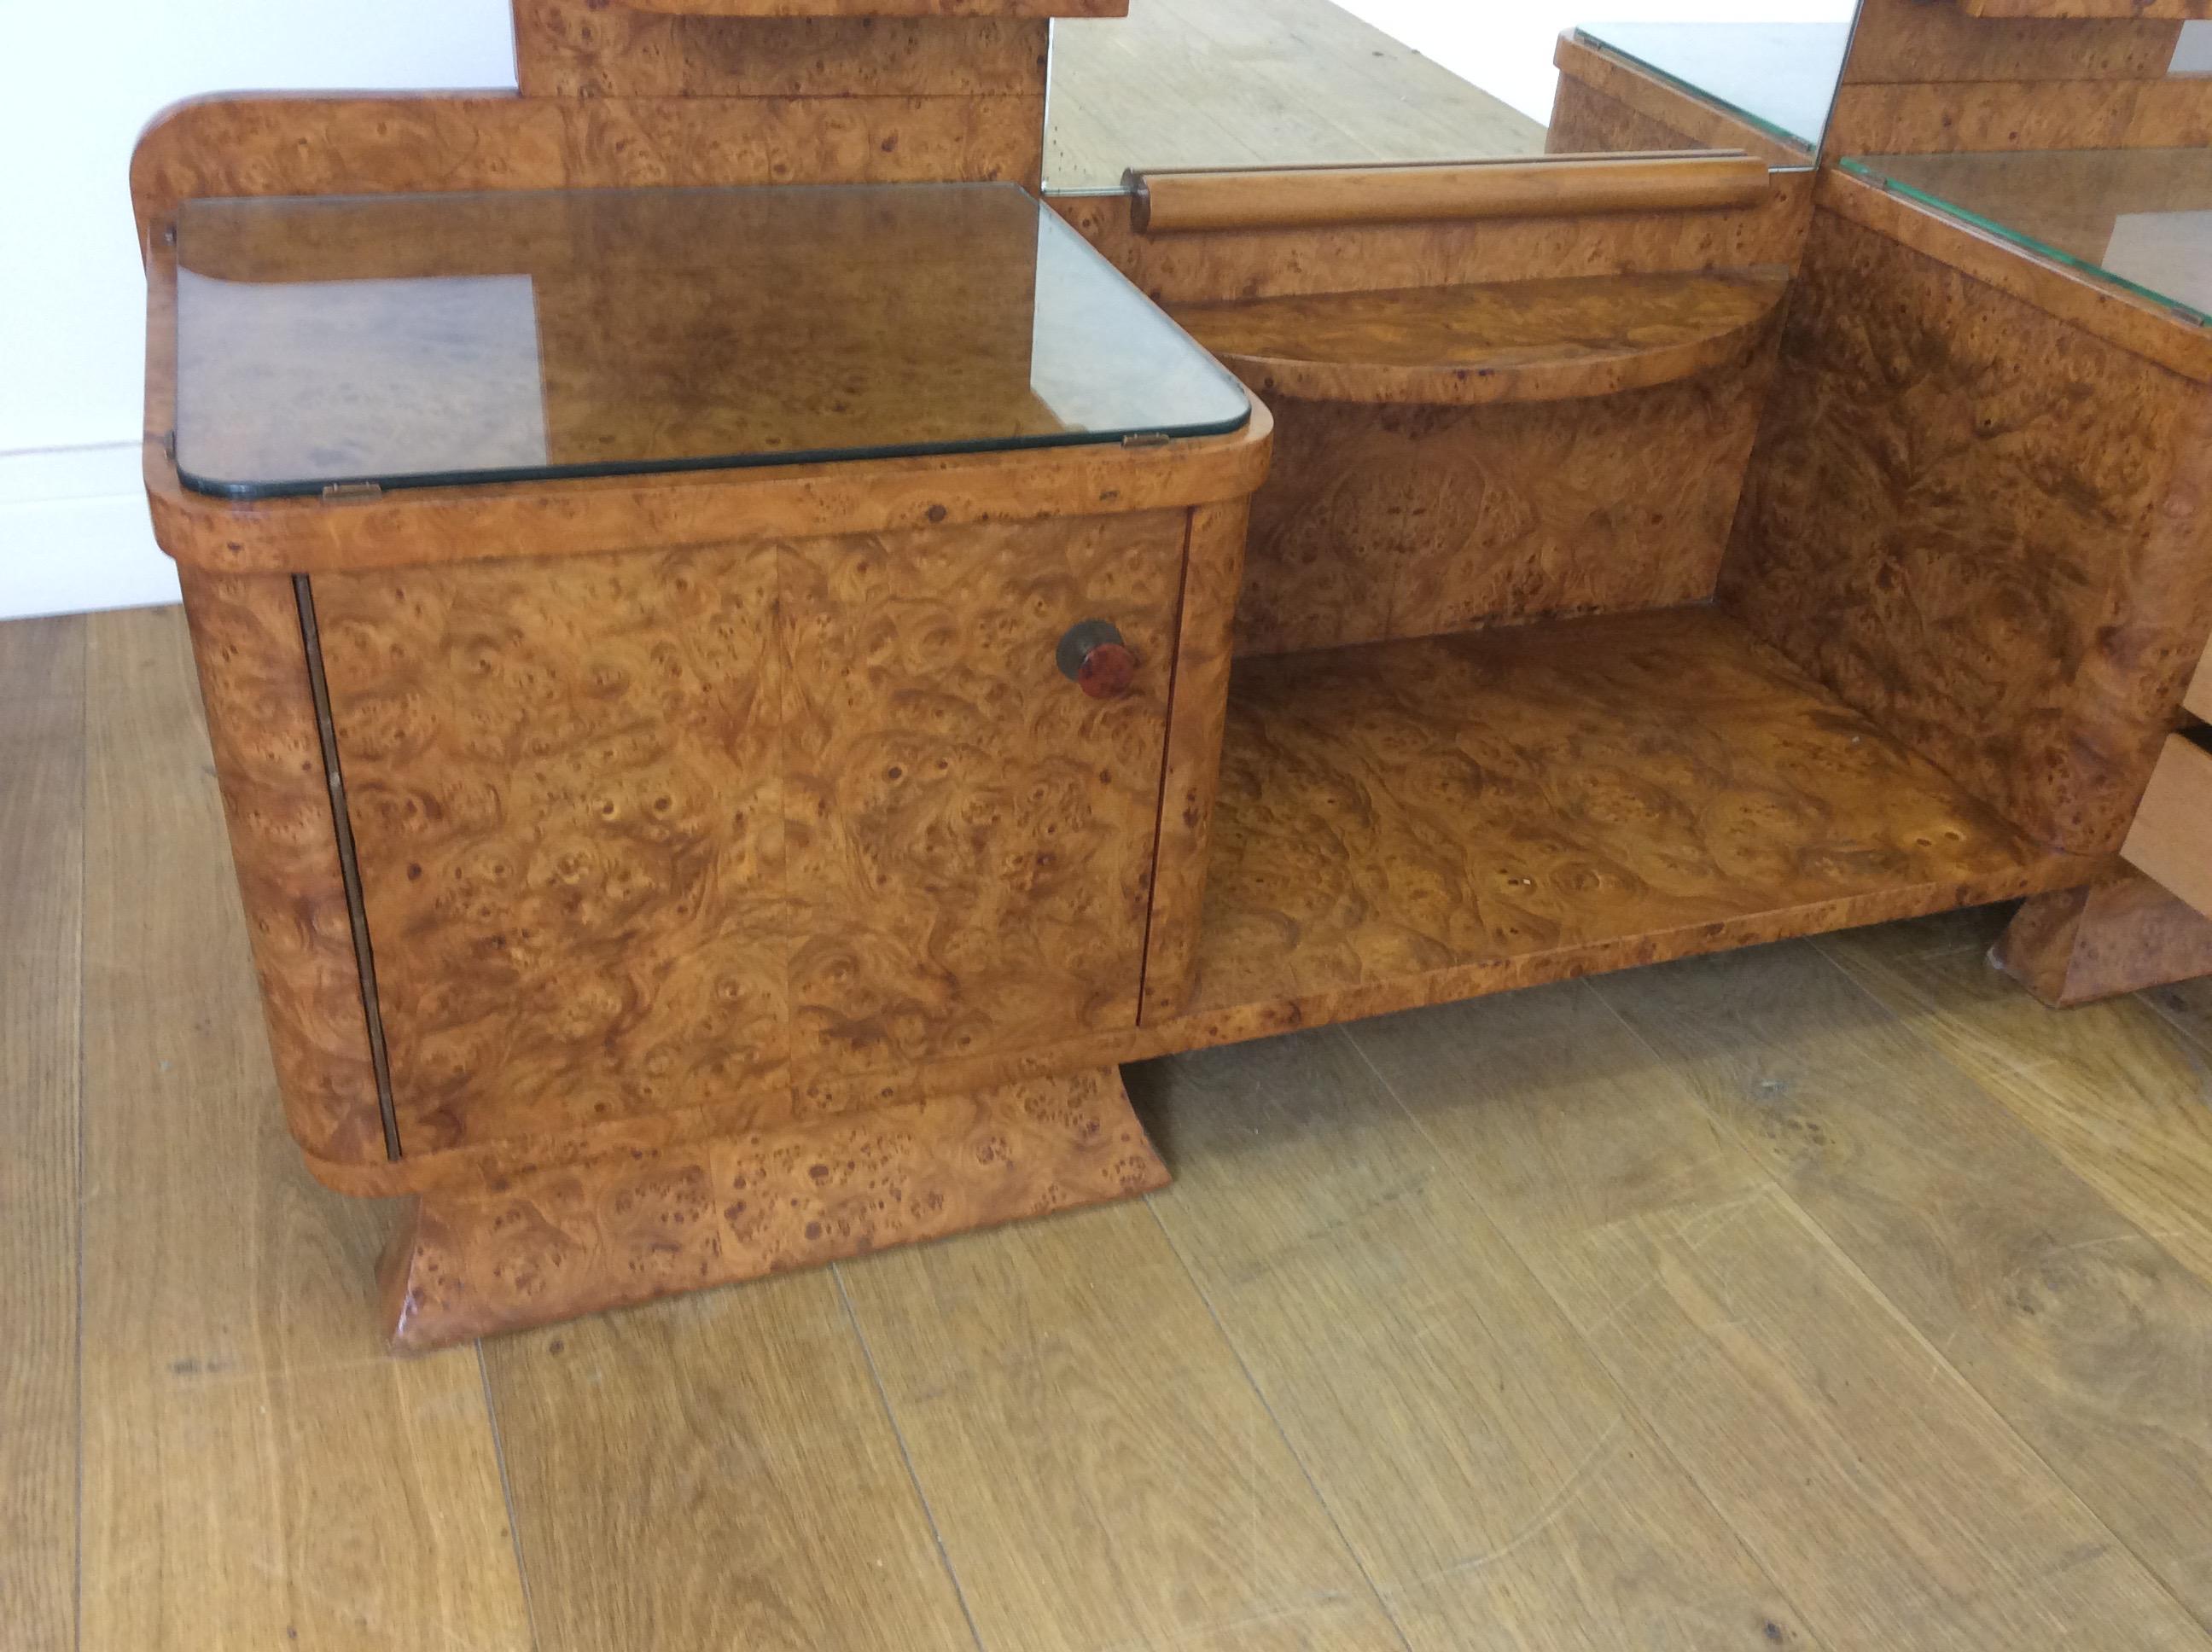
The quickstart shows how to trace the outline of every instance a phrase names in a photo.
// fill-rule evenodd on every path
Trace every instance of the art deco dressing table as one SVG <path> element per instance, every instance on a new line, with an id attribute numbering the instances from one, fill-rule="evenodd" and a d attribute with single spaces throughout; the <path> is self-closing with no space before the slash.
<path id="1" fill-rule="evenodd" d="M 288 1119 L 317 1176 L 343 1192 L 415 1201 L 386 1273 L 395 1339 L 415 1348 L 1142 1191 L 1165 1178 L 1115 1072 L 1126 1060 L 1680 956 L 2025 895 L 2011 963 L 2055 1001 L 2212 968 L 2212 880 L 2183 701 L 2212 627 L 2212 337 L 2198 315 L 2067 262 L 2116 184 L 1886 143 L 1816 169 L 1820 136 L 1653 67 L 1651 43 L 1570 36 L 1550 149 L 1453 161 L 1155 168 L 1040 204 L 1047 17 L 1113 18 L 1115 0 L 517 0 L 520 94 L 214 100 L 173 111 L 142 142 L 133 179 L 151 290 L 147 477 L 158 535 L 179 564 Z M 1961 42 L 2044 27 L 1938 0 L 1868 0 L 1831 128 L 1942 94 L 1869 78 L 1887 20 Z M 2138 181 L 2186 196 L 2200 153 Z M 2081 960 L 2133 949 L 2125 981 Z"/>

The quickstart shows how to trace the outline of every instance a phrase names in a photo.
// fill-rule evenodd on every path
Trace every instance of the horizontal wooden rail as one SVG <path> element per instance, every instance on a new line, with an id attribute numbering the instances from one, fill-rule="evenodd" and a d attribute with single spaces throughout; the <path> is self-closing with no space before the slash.
<path id="1" fill-rule="evenodd" d="M 1317 225 L 1690 210 L 1750 206 L 1764 198 L 1770 185 L 1766 163 L 1734 150 L 1632 156 L 1565 156 L 1428 165 L 1159 172 L 1134 174 L 1133 227 L 1146 234 Z"/>

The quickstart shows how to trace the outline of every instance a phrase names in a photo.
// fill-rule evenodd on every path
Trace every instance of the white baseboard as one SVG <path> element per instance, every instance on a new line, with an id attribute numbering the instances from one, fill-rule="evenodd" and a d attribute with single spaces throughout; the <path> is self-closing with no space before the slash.
<path id="1" fill-rule="evenodd" d="M 91 446 L 0 452 L 0 619 L 173 603 L 180 599 L 174 567 L 154 543 L 143 486 L 138 442 L 133 441 Z"/>

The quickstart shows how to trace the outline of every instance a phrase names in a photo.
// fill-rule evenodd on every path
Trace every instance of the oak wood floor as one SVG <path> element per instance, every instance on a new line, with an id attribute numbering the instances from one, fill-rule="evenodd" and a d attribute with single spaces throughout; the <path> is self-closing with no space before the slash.
<path id="1" fill-rule="evenodd" d="M 1156 1197 L 399 1363 L 375 1345 L 369 1267 L 392 1212 L 318 1190 L 283 1136 L 179 611 L 153 610 L 0 626 L 0 1645 L 15 1649 L 1056 1649 L 2212 1648 L 2212 993 L 2194 987 L 2060 1014 L 2040 1010 L 1981 959 L 2002 913 L 1973 913 L 1632 973 L 1147 1065 L 1130 1083 L 1179 1181 Z"/>

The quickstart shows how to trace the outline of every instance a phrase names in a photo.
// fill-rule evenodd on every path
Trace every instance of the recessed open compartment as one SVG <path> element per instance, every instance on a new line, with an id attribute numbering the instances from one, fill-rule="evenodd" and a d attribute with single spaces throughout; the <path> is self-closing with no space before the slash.
<path id="1" fill-rule="evenodd" d="M 1795 668 L 1722 610 L 1699 605 L 1240 659 L 1233 677 L 1192 1015 L 1295 1004 L 1294 1023 L 1344 1018 L 1767 939 L 1938 910 L 2079 881 L 2080 860 L 2041 849 Z"/>

